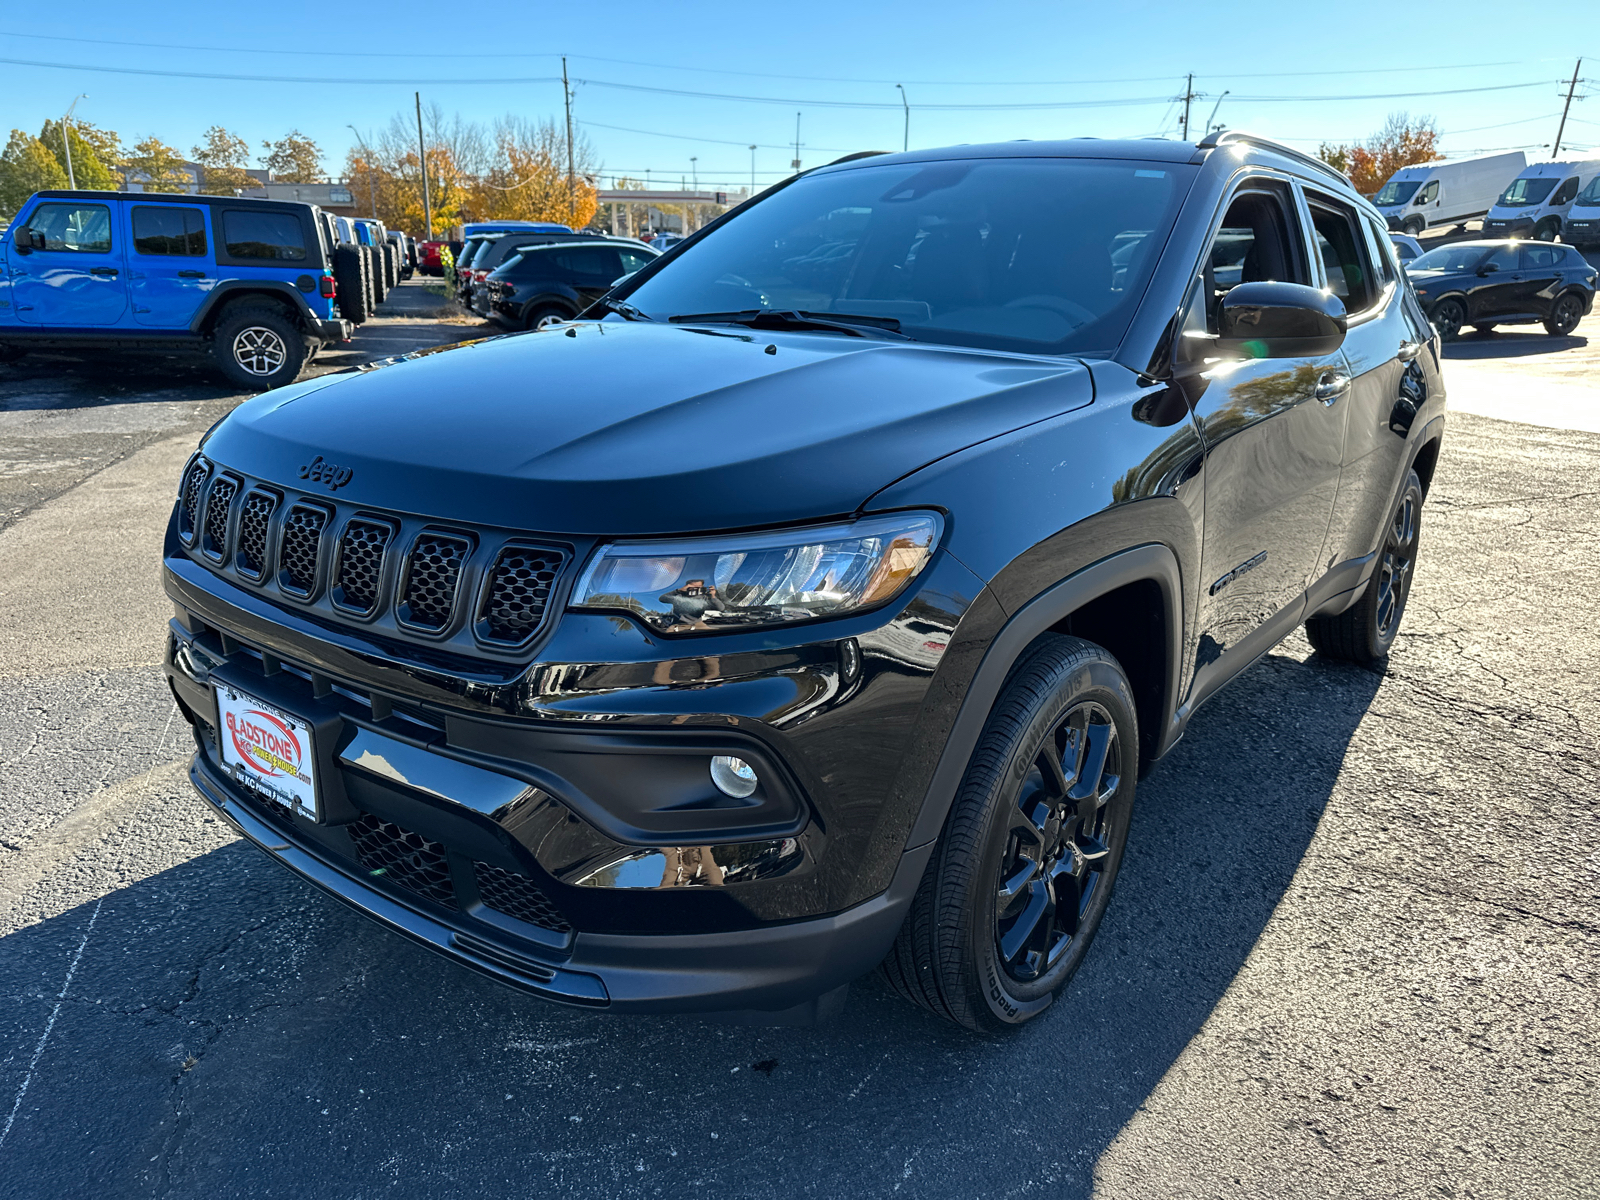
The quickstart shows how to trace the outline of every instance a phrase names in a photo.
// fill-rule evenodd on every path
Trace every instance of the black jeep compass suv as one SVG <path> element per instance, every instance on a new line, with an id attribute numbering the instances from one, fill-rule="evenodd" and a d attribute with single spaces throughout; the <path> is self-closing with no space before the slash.
<path id="1" fill-rule="evenodd" d="M 211 431 L 184 472 L 165 547 L 164 585 L 176 605 L 166 671 L 198 743 L 190 777 L 204 799 L 265 852 L 359 910 L 472 968 L 556 1002 L 622 1011 L 718 1011 L 777 1022 L 813 1020 L 839 1005 L 850 980 L 875 967 L 906 997 L 972 1029 L 998 1031 L 1037 1016 L 1081 964 L 1112 895 L 1139 778 L 1176 740 L 1199 705 L 1301 623 L 1323 654 L 1371 663 L 1387 654 L 1405 606 L 1444 418 L 1438 342 L 1392 255 L 1383 221 L 1340 175 L 1293 150 L 1231 132 L 1199 142 L 1071 140 L 857 157 L 806 173 L 740 207 L 624 282 L 581 321 L 289 386 L 245 403 Z"/>

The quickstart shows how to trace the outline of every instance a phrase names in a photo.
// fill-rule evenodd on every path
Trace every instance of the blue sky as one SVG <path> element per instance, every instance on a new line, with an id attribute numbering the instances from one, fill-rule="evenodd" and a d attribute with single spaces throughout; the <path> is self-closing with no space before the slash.
<path id="1" fill-rule="evenodd" d="M 1554 136 L 1564 88 L 1578 56 L 1593 54 L 1564 142 L 1570 149 L 1600 148 L 1600 3 L 1569 0 L 1547 33 L 1507 30 L 1505 4 L 1457 3 L 1421 22 L 1396 4 L 1198 6 L 1173 4 L 909 3 L 567 5 L 555 19 L 509 5 L 463 20 L 439 2 L 225 5 L 190 0 L 74 0 L 71 23 L 0 18 L 0 122 L 35 132 L 82 91 L 81 116 L 119 131 L 128 144 L 152 132 L 187 152 L 210 123 L 221 123 L 257 144 L 295 127 L 319 140 L 334 173 L 354 139 L 347 123 L 369 132 L 412 105 L 412 91 L 468 119 L 561 116 L 560 55 L 567 54 L 576 89 L 575 114 L 605 170 L 673 183 L 697 171 L 701 186 L 739 186 L 750 181 L 752 144 L 760 183 L 786 175 L 799 111 L 802 161 L 809 167 L 856 149 L 898 149 L 903 136 L 899 81 L 911 104 L 911 146 L 1067 136 L 1175 136 L 1185 73 L 1195 71 L 1193 125 L 1197 131 L 1224 90 L 1217 121 L 1303 144 L 1365 137 L 1394 110 L 1434 116 L 1449 154 L 1515 147 L 1541 158 Z M 221 76 L 174 78 L 93 71 L 94 66 Z M 300 77 L 314 82 L 261 82 L 251 75 Z M 392 80 L 353 86 L 338 79 Z"/>

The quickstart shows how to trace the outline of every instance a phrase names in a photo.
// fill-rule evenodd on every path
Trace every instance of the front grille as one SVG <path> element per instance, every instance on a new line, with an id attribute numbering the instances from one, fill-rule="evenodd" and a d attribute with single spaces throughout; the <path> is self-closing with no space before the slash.
<path id="1" fill-rule="evenodd" d="M 323 510 L 297 504 L 289 512 L 285 520 L 279 554 L 280 580 L 284 589 L 303 595 L 309 595 L 315 587 L 322 533 L 327 521 L 327 514 Z"/>
<path id="2" fill-rule="evenodd" d="M 486 639 L 513 644 L 522 642 L 539 626 L 549 599 L 550 592 L 563 564 L 564 555 L 555 550 L 512 546 L 502 551 L 494 566 L 485 596 L 482 619 L 484 626 L 482 634 Z"/>
<path id="3" fill-rule="evenodd" d="M 207 500 L 202 551 L 211 558 L 221 560 L 226 552 L 228 527 L 231 503 L 238 490 L 237 482 L 224 476 L 216 479 L 212 486 Z"/>
<path id="4" fill-rule="evenodd" d="M 200 503 L 205 483 L 210 471 L 210 465 L 204 458 L 197 458 L 189 469 L 181 489 L 180 534 L 185 544 L 193 546 L 198 528 Z"/>
<path id="5" fill-rule="evenodd" d="M 490 864 L 475 861 L 474 866 L 479 894 L 486 906 L 511 917 L 560 933 L 570 932 L 572 928 L 552 903 L 530 879 Z"/>
<path id="6" fill-rule="evenodd" d="M 377 605 L 385 551 L 394 531 L 388 524 L 362 519 L 351 519 L 346 525 L 340 541 L 340 552 L 335 603 L 363 614 L 370 613 Z"/>
<path id="7" fill-rule="evenodd" d="M 258 581 L 263 577 L 266 565 L 268 535 L 270 520 L 277 503 L 276 498 L 269 493 L 254 491 L 247 494 L 241 509 L 237 539 L 237 567 L 243 573 Z"/>
<path id="8" fill-rule="evenodd" d="M 449 624 L 453 611 L 462 565 L 471 549 L 471 543 L 463 537 L 427 532 L 418 537 L 411 552 L 407 579 L 400 616 L 407 623 L 431 630 L 442 630 Z"/>
<path id="9" fill-rule="evenodd" d="M 370 875 L 398 885 L 445 907 L 455 909 L 457 904 L 444 846 L 398 825 L 366 813 L 348 827 L 360 862 Z"/>

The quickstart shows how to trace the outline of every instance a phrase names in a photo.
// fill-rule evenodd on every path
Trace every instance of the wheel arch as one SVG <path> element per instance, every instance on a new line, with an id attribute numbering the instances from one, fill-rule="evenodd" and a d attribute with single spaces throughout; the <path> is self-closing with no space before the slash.
<path id="1" fill-rule="evenodd" d="M 209 337 L 225 313 L 241 304 L 257 301 L 272 304 L 282 309 L 286 317 L 297 324 L 303 332 L 316 332 L 318 322 L 301 293 L 287 282 L 264 280 L 260 281 L 228 281 L 220 284 L 210 292 L 190 323 L 190 332 Z"/>
<path id="2" fill-rule="evenodd" d="M 1119 551 L 1088 565 L 1045 590 L 1011 615 L 990 643 L 967 689 L 905 846 L 910 850 L 937 839 L 970 759 L 995 704 L 1016 667 L 1042 638 L 1063 632 L 1097 643 L 1118 659 L 1133 686 L 1140 729 L 1141 771 L 1168 749 L 1174 738 L 1184 627 L 1183 587 L 1178 557 L 1168 545 L 1151 542 Z"/>

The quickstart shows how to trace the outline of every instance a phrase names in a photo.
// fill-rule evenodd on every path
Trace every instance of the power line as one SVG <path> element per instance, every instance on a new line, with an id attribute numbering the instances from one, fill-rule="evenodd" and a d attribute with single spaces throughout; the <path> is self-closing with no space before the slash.
<path id="1" fill-rule="evenodd" d="M 679 140 L 741 146 L 748 149 L 752 144 L 745 141 L 702 137 L 622 127 L 590 121 L 578 120 L 578 124 L 583 126 Z M 756 148 L 791 150 L 791 144 L 758 144 Z M 842 153 L 851 152 L 849 148 L 812 147 L 825 152 Z"/>

